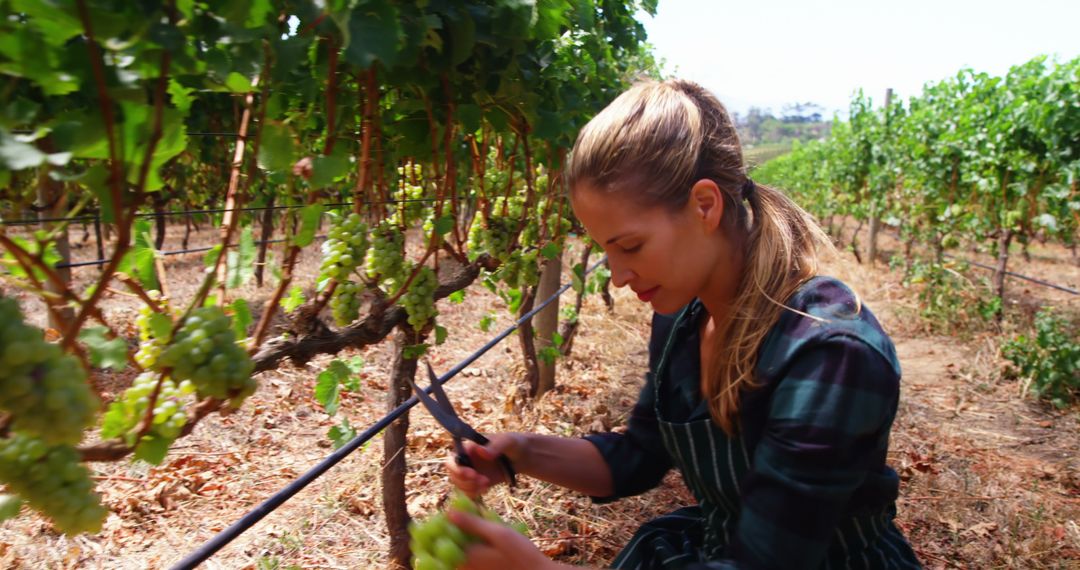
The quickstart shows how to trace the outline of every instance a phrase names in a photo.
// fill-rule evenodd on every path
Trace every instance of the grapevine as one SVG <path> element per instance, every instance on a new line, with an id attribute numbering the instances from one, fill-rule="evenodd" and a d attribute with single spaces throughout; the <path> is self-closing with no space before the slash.
<path id="1" fill-rule="evenodd" d="M 87 384 L 86 373 L 74 357 L 63 353 L 60 347 L 45 341 L 41 330 L 24 323 L 22 314 L 15 300 L 0 297 L 0 345 L 3 349 L 0 359 L 0 408 L 12 415 L 11 428 L 42 438 L 47 444 L 78 443 L 85 428 L 93 422 L 99 403 Z"/>
<path id="2" fill-rule="evenodd" d="M 230 327 L 229 317 L 218 307 L 204 307 L 193 311 L 184 323 L 169 346 L 162 353 L 154 370 L 164 372 L 168 369 L 175 380 L 192 380 L 199 397 L 230 398 L 235 407 L 255 391 L 256 383 L 251 377 L 254 366 L 249 356 L 236 342 L 235 334 Z"/>

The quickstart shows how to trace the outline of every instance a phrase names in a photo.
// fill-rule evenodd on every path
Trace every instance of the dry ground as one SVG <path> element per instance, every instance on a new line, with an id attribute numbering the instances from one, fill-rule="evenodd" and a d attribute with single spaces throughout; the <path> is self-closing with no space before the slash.
<path id="1" fill-rule="evenodd" d="M 825 269 L 853 286 L 893 335 L 904 370 L 903 392 L 889 460 L 903 477 L 898 519 L 927 568 L 1080 568 L 1080 411 L 1057 411 L 1023 397 L 1017 383 L 1001 379 L 997 347 L 1006 334 L 976 331 L 958 338 L 928 335 L 916 316 L 914 293 L 903 288 L 899 272 L 858 265 L 846 254 Z M 313 400 L 314 378 L 330 360 L 323 357 L 303 368 L 287 367 L 261 375 L 259 391 L 236 414 L 208 417 L 191 436 L 179 441 L 161 467 L 125 462 L 94 465 L 104 501 L 112 511 L 101 534 L 71 538 L 54 533 L 44 521 L 29 514 L 0 525 L 0 568 L 73 568 L 132 569 L 168 567 L 332 452 L 325 431 L 334 423 Z M 573 355 L 561 363 L 558 390 L 530 406 L 518 401 L 518 349 L 514 337 L 476 362 L 447 387 L 458 408 L 480 431 L 525 430 L 572 436 L 621 425 L 639 390 L 647 360 L 648 310 L 624 291 L 617 291 L 615 311 L 609 314 L 597 297 L 587 298 Z M 382 520 L 379 483 L 382 443 L 376 438 L 213 557 L 204 568 L 382 568 L 387 544 Z M 578 495 L 525 479 L 515 492 L 494 491 L 487 502 L 505 515 L 526 520 L 538 546 L 564 562 L 600 566 L 610 560 L 640 522 L 691 500 L 678 477 L 670 474 L 660 489 L 612 505 L 596 506 Z M 425 412 L 413 411 L 409 439 L 408 506 L 415 517 L 441 509 L 449 488 L 442 466 L 450 440 Z M 483 314 L 496 313 L 495 332 L 511 322 L 500 299 L 476 286 L 461 305 L 442 302 L 440 322 L 453 332 L 447 343 L 432 350 L 433 365 L 445 370 L 491 337 L 476 327 Z M 390 353 L 385 345 L 341 355 L 364 357 L 363 390 L 344 399 L 342 413 L 361 430 L 384 414 Z M 1080 289 L 1080 271 L 1059 248 L 1034 248 L 1032 262 L 1015 262 L 1012 269 Z M 185 298 L 198 283 L 199 256 L 169 258 L 174 297 Z M 1080 308 L 1079 298 L 1010 281 L 1011 303 L 1020 306 L 1033 296 L 1074 311 Z M 106 312 L 122 321 L 133 315 L 131 302 L 119 295 L 106 303 Z M 130 374 L 100 378 L 104 391 L 114 393 L 130 381 Z M 239 292 L 257 308 L 271 291 L 250 286 Z M 300 275 L 313 275 L 317 261 L 310 251 L 303 260 Z M 96 273 L 83 268 L 75 273 L 83 284 Z M 76 259 L 93 258 L 92 248 L 77 249 Z M 37 302 L 25 302 L 39 322 L 41 317 Z M 165 249 L 180 247 L 174 235 Z"/>

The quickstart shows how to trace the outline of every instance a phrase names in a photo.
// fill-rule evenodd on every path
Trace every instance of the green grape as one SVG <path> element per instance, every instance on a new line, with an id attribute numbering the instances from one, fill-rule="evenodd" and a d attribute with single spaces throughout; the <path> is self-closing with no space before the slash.
<path id="1" fill-rule="evenodd" d="M 477 542 L 478 538 L 467 534 L 458 527 L 449 521 L 445 512 L 439 512 L 422 521 L 411 521 L 409 528 L 414 569 L 423 568 L 440 568 L 451 569 L 458 568 L 465 560 L 465 552 L 470 544 Z M 450 501 L 449 509 L 482 517 L 488 520 L 501 524 L 506 524 L 497 513 L 480 505 L 461 492 L 455 492 Z M 528 534 L 523 523 L 517 522 L 509 525 L 522 534 Z"/>
<path id="2" fill-rule="evenodd" d="M 534 286 L 538 284 L 539 280 L 539 275 L 538 250 L 533 249 L 522 254 L 520 258 L 520 280 L 524 286 Z"/>
<path id="3" fill-rule="evenodd" d="M 108 511 L 100 504 L 100 496 L 93 492 L 93 483 L 86 467 L 79 463 L 79 454 L 71 445 L 50 445 L 42 440 L 17 431 L 12 437 L 0 440 L 0 482 L 6 483 L 9 490 L 23 499 L 34 509 L 49 517 L 58 529 L 69 534 L 99 531 Z"/>
<path id="4" fill-rule="evenodd" d="M 93 423 L 99 402 L 88 386 L 85 372 L 74 357 L 63 353 L 60 347 L 44 340 L 42 331 L 25 323 L 17 303 L 13 299 L 0 298 L 0 395 L 0 409 L 11 415 L 11 429 L 32 434 L 51 444 L 67 443 L 74 444 L 80 441 L 84 429 Z"/>
<path id="5" fill-rule="evenodd" d="M 330 278 L 340 281 L 346 281 L 349 276 L 359 265 L 366 255 L 369 245 L 367 237 L 367 227 L 358 213 L 352 213 L 336 220 L 328 233 L 326 241 L 322 244 L 323 260 L 320 267 L 319 281 Z"/>
<path id="6" fill-rule="evenodd" d="M 336 324 L 340 326 L 344 326 L 356 320 L 359 316 L 360 302 L 359 297 L 360 289 L 359 285 L 351 281 L 345 281 L 338 284 L 329 303 Z"/>
<path id="7" fill-rule="evenodd" d="M 366 255 L 365 264 L 368 276 L 372 278 L 377 278 L 383 281 L 398 280 L 402 278 L 404 263 L 404 236 L 398 227 L 388 222 L 383 222 L 373 232 L 371 246 Z"/>
<path id="8" fill-rule="evenodd" d="M 402 202 L 396 205 L 393 220 L 402 226 L 409 227 L 413 226 L 415 222 L 424 217 L 425 204 L 419 200 L 424 198 L 423 175 L 421 166 L 408 161 L 404 166 L 398 167 L 399 182 L 398 188 L 393 194 L 393 199 Z"/>
<path id="9" fill-rule="evenodd" d="M 228 317 L 219 307 L 204 307 L 194 310 L 159 357 L 154 369 L 157 373 L 169 370 L 172 378 L 179 381 L 190 380 L 199 396 L 231 400 L 234 407 L 255 391 L 256 385 L 251 376 L 254 366 L 246 351 L 238 345 Z"/>
<path id="10" fill-rule="evenodd" d="M 409 324 L 417 331 L 421 330 L 437 313 L 434 304 L 434 296 L 438 283 L 437 276 L 431 267 L 423 266 L 416 275 L 405 294 L 401 297 L 400 302 L 407 312 Z"/>
<path id="11" fill-rule="evenodd" d="M 121 396 L 111 403 L 105 415 L 101 433 L 102 437 L 109 438 L 124 436 L 130 446 L 141 442 L 134 441 L 135 431 L 146 415 L 150 397 L 158 383 L 159 375 L 153 372 L 144 372 L 136 377 L 131 387 L 124 391 Z M 161 379 L 161 384 L 152 414 L 152 423 L 146 435 L 153 439 L 163 439 L 170 442 L 178 437 L 187 420 L 183 407 L 194 388 L 191 381 L 185 380 L 178 384 L 168 377 Z"/>

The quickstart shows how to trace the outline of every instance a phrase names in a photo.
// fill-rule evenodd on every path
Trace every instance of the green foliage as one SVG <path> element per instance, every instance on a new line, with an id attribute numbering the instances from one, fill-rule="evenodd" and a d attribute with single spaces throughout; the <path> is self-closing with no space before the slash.
<path id="1" fill-rule="evenodd" d="M 1074 402 L 1080 394 L 1080 339 L 1076 333 L 1076 324 L 1057 312 L 1053 307 L 1041 309 L 1036 315 L 1033 335 L 1020 334 L 1002 346 L 1002 354 L 1011 364 L 1010 374 L 1030 381 L 1030 390 L 1037 397 L 1049 401 L 1059 408 L 1063 408 Z"/>
<path id="2" fill-rule="evenodd" d="M 985 329 L 993 320 L 1000 308 L 1000 302 L 992 293 L 989 283 L 984 279 L 980 282 L 973 282 L 965 276 L 966 268 L 963 263 L 953 262 L 940 263 L 916 261 L 910 267 L 904 281 L 905 286 L 916 289 L 919 303 L 919 314 L 930 331 L 942 334 L 967 333 Z"/>

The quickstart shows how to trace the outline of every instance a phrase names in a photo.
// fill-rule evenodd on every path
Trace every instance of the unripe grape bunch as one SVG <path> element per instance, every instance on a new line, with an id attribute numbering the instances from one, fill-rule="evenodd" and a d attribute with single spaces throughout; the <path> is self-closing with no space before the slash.
<path id="1" fill-rule="evenodd" d="M 345 281 L 338 284 L 329 303 L 335 323 L 339 326 L 344 326 L 356 320 L 359 315 L 360 303 L 359 299 L 360 287 L 357 283 L 350 281 Z"/>
<path id="2" fill-rule="evenodd" d="M 193 311 L 158 359 L 156 371 L 163 372 L 170 368 L 172 378 L 178 381 L 191 380 L 199 396 L 223 399 L 232 398 L 232 405 L 238 405 L 255 391 L 256 384 L 251 375 L 255 366 L 245 350 L 237 345 L 235 334 L 230 326 L 230 318 L 218 307 L 203 307 Z"/>
<path id="3" fill-rule="evenodd" d="M 438 281 L 434 270 L 428 266 L 422 266 L 406 292 L 401 298 L 401 302 L 407 312 L 409 324 L 417 331 L 421 330 L 428 321 L 437 315 L 434 298 L 435 291 L 438 286 Z"/>
<path id="4" fill-rule="evenodd" d="M 375 230 L 372 235 L 372 243 L 366 258 L 366 268 L 368 276 L 372 278 L 377 278 L 383 281 L 400 281 L 404 263 L 404 236 L 400 230 L 391 223 L 383 222 Z"/>
<path id="5" fill-rule="evenodd" d="M 347 281 L 350 275 L 363 261 L 368 250 L 367 226 L 363 223 L 360 215 L 355 212 L 341 218 L 333 225 L 328 233 L 327 240 L 322 244 L 323 259 L 320 269 L 319 281 L 330 278 L 340 281 Z"/>
<path id="6" fill-rule="evenodd" d="M 0 297 L 0 409 L 11 415 L 10 429 L 39 437 L 49 444 L 78 443 L 85 428 L 93 423 L 99 403 L 87 384 L 86 373 L 75 358 L 64 353 L 60 347 L 45 340 L 42 330 L 26 324 L 15 300 Z"/>
<path id="7" fill-rule="evenodd" d="M 70 534 L 99 531 L 107 511 L 101 504 L 99 495 L 93 492 L 93 484 L 88 469 L 80 463 L 78 452 L 70 445 L 50 445 L 38 438 L 16 432 L 12 437 L 0 440 L 0 480 L 18 497 L 2 496 L 3 515 L 13 516 L 18 513 L 18 508 L 23 498 L 33 508 L 48 516 L 60 531 Z"/>
<path id="8" fill-rule="evenodd" d="M 445 512 L 439 512 L 422 521 L 414 521 L 410 523 L 409 528 L 413 570 L 454 570 L 464 563 L 466 547 L 478 541 L 476 537 L 467 534 L 449 520 Z M 456 492 L 450 503 L 451 509 L 475 515 L 500 524 L 506 524 L 497 513 L 478 504 L 462 493 Z M 509 525 L 523 535 L 527 536 L 527 530 L 523 523 L 516 522 Z"/>
<path id="9" fill-rule="evenodd" d="M 101 434 L 103 438 L 127 436 L 129 444 L 138 443 L 129 440 L 135 435 L 133 431 L 143 420 L 150 402 L 150 397 L 159 381 L 159 374 L 152 372 L 144 372 L 136 377 L 131 387 L 111 404 L 104 417 Z M 168 377 L 160 379 L 161 387 L 156 398 L 150 428 L 144 437 L 157 438 L 171 441 L 176 439 L 187 420 L 183 407 L 186 399 L 196 392 L 193 382 L 185 380 L 178 384 Z"/>

